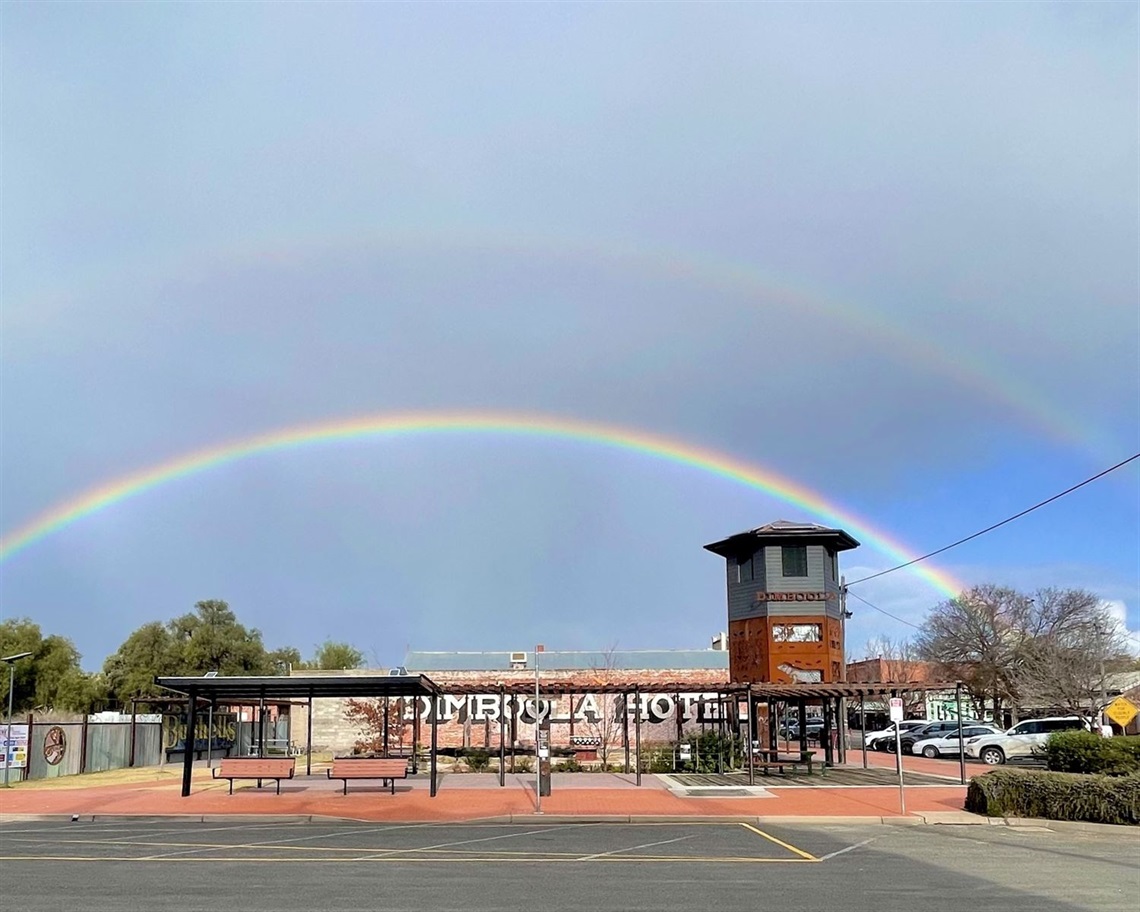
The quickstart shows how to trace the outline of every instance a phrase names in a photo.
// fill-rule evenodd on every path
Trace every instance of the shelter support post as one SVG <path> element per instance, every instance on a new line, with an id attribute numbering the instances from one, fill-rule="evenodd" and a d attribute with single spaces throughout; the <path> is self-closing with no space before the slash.
<path id="1" fill-rule="evenodd" d="M 828 696 L 823 698 L 823 729 L 821 733 L 824 750 L 824 767 L 830 767 L 834 765 L 833 735 L 833 699 Z"/>
<path id="2" fill-rule="evenodd" d="M 505 691 L 505 686 L 500 685 L 499 728 L 499 783 L 501 787 L 505 787 L 505 768 L 506 764 L 505 755 L 505 744 L 507 703 Z"/>
<path id="3" fill-rule="evenodd" d="M 422 704 L 418 696 L 415 699 L 415 710 L 413 714 L 412 731 L 412 775 L 418 774 L 418 753 L 420 737 L 420 717 Z"/>
<path id="4" fill-rule="evenodd" d="M 630 771 L 630 743 L 628 722 L 629 712 L 629 693 L 623 690 L 622 695 L 623 706 L 622 711 L 623 739 L 624 761 L 624 773 L 628 775 Z"/>
<path id="5" fill-rule="evenodd" d="M 962 711 L 962 685 L 959 681 L 955 687 L 955 693 L 956 709 L 958 724 L 958 737 L 960 777 L 960 784 L 966 785 L 966 775 L 964 745 L 964 729 Z"/>
<path id="6" fill-rule="evenodd" d="M 390 754 L 389 724 L 390 704 L 390 697 L 386 694 L 383 698 L 383 712 L 382 727 L 383 749 L 382 753 L 384 758 L 389 758 Z"/>
<path id="7" fill-rule="evenodd" d="M 313 694 L 311 688 L 307 697 L 306 736 L 306 776 L 311 775 L 312 745 L 313 703 Z"/>
<path id="8" fill-rule="evenodd" d="M 801 751 L 806 751 L 808 741 L 807 728 L 806 701 L 801 697 L 798 702 L 799 741 Z"/>
<path id="9" fill-rule="evenodd" d="M 860 694 L 860 726 L 862 761 L 862 765 L 864 769 L 868 768 L 866 729 L 865 695 Z"/>
<path id="10" fill-rule="evenodd" d="M 433 695 L 431 699 L 432 703 L 430 747 L 430 797 L 437 797 L 437 756 L 438 738 L 439 696 Z"/>
<path id="11" fill-rule="evenodd" d="M 265 689 L 262 688 L 259 695 L 258 714 L 258 757 L 264 757 L 266 753 L 265 748 Z"/>
<path id="12" fill-rule="evenodd" d="M 183 769 L 181 792 L 182 798 L 190 795 L 193 768 L 193 735 L 197 721 L 197 692 L 195 688 L 190 688 L 188 693 L 187 726 L 184 742 Z"/>
<path id="13" fill-rule="evenodd" d="M 838 761 L 841 765 L 846 765 L 847 743 L 848 732 L 847 717 L 847 703 L 846 698 L 842 696 L 837 699 L 837 727 L 839 736 L 838 745 L 839 754 Z"/>
<path id="14" fill-rule="evenodd" d="M 206 757 L 208 769 L 212 769 L 213 723 L 214 705 L 214 701 L 212 698 L 208 708 Z"/>
<path id="15" fill-rule="evenodd" d="M 746 747 L 748 758 L 748 773 L 750 786 L 755 784 L 755 769 L 754 758 L 755 754 L 754 743 L 754 739 L 750 737 L 746 743 Z M 749 734 L 751 735 L 755 726 L 756 712 L 756 701 L 750 684 L 747 697 L 748 704 Z"/>
<path id="16" fill-rule="evenodd" d="M 640 688 L 635 689 L 635 729 L 636 747 L 635 751 L 636 763 L 636 785 L 641 787 L 642 781 L 642 765 L 640 753 L 641 749 L 641 699 Z"/>
<path id="17" fill-rule="evenodd" d="M 130 737 L 128 767 L 134 767 L 136 756 L 137 708 L 137 700 L 131 699 L 131 708 Z M 29 734 L 28 745 L 32 743 Z"/>

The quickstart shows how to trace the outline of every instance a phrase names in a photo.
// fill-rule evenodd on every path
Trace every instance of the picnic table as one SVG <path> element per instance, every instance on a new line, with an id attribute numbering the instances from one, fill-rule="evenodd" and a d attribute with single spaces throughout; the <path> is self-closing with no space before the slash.
<path id="1" fill-rule="evenodd" d="M 812 775 L 813 765 L 813 759 L 817 751 L 811 750 L 795 750 L 775 748 L 763 748 L 753 747 L 753 753 L 761 759 L 753 761 L 754 766 L 762 768 L 766 776 L 768 770 L 774 768 L 783 774 L 785 767 L 794 769 L 801 767 L 806 767 L 808 775 Z"/>

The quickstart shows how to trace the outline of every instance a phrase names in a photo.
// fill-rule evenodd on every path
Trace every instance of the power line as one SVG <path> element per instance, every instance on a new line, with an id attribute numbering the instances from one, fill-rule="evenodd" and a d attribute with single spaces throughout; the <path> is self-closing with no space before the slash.
<path id="1" fill-rule="evenodd" d="M 857 594 L 849 591 L 847 594 L 857 599 L 869 607 L 897 621 L 913 628 L 917 630 L 921 629 L 920 625 L 915 624 L 876 606 L 867 600 Z"/>
<path id="2" fill-rule="evenodd" d="M 859 579 L 846 585 L 850 586 L 871 580 L 916 564 L 970 541 L 1018 519 L 1083 487 L 1140 458 L 1139 452 L 1118 463 L 1030 507 L 959 540 L 904 563 Z"/>

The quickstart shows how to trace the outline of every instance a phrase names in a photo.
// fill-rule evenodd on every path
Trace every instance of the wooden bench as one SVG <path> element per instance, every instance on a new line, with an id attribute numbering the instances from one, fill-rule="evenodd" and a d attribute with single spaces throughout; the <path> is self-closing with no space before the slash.
<path id="1" fill-rule="evenodd" d="M 380 779 L 382 783 L 390 782 L 391 792 L 394 796 L 395 788 L 395 779 L 407 779 L 407 762 L 406 758 L 368 759 L 346 758 L 334 759 L 332 768 L 326 771 L 330 780 L 342 780 L 344 784 L 343 794 L 347 794 L 347 783 L 349 779 Z"/>
<path id="2" fill-rule="evenodd" d="M 764 769 L 767 776 L 767 769 L 776 768 L 783 774 L 785 766 L 794 769 L 801 767 L 806 767 L 808 776 L 813 775 L 813 758 L 816 751 L 799 751 L 793 756 L 779 750 L 763 749 L 758 749 L 754 751 L 762 759 L 753 761 L 754 767 Z"/>
<path id="3" fill-rule="evenodd" d="M 244 757 L 242 758 L 226 758 L 221 761 L 220 765 L 212 770 L 212 779 L 229 779 L 229 795 L 233 790 L 234 779 L 257 779 L 257 788 L 261 788 L 263 779 L 272 779 L 276 781 L 276 793 L 280 795 L 280 780 L 294 778 L 295 759 Z"/>

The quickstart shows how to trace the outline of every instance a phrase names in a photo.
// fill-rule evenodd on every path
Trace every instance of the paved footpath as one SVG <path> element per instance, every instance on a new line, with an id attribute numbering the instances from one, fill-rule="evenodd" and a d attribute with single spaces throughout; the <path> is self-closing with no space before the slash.
<path id="1" fill-rule="evenodd" d="M 46 786 L 31 781 L 0 794 L 1 815 L 170 816 L 259 815 L 336 818 L 367 821 L 455 821 L 535 815 L 534 776 L 509 776 L 503 788 L 494 774 L 450 774 L 441 776 L 438 797 L 430 798 L 426 776 L 398 782 L 395 796 L 377 782 L 351 783 L 347 795 L 341 794 L 341 783 L 329 781 L 322 773 L 284 781 L 277 796 L 271 783 L 259 790 L 250 783 L 238 783 L 230 796 L 227 782 L 210 780 L 208 770 L 196 769 L 192 795 L 180 797 L 180 782 L 174 771 L 137 782 L 97 785 L 84 776 Z M 551 795 L 542 800 L 543 814 L 571 817 L 639 817 L 856 818 L 873 819 L 909 817 L 916 823 L 925 815 L 962 813 L 966 788 L 948 779 L 946 784 L 907 787 L 905 815 L 900 811 L 898 789 L 890 786 L 805 787 L 776 776 L 758 777 L 755 789 L 727 789 L 723 798 L 713 789 L 700 789 L 700 797 L 688 797 L 683 789 L 670 790 L 668 777 L 643 776 L 643 786 L 637 787 L 631 774 L 555 774 Z"/>

